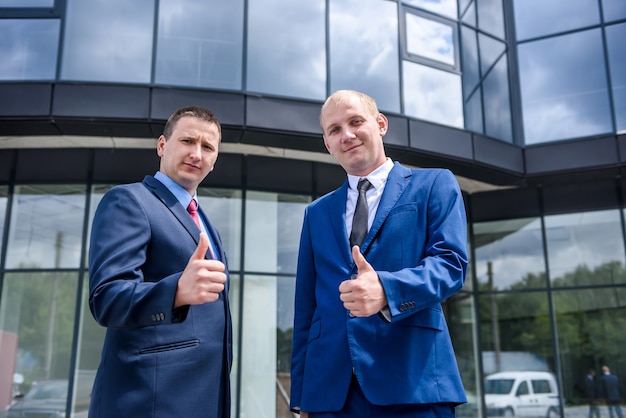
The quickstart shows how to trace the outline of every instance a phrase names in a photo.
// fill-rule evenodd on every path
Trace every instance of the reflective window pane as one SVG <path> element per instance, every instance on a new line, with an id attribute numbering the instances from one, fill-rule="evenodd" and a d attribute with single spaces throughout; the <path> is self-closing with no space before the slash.
<path id="1" fill-rule="evenodd" d="M 462 48 L 461 52 L 463 73 L 463 86 L 464 98 L 467 99 L 477 86 L 480 80 L 480 71 L 478 59 L 478 45 L 476 35 L 476 31 L 463 26 L 461 29 Z"/>
<path id="2" fill-rule="evenodd" d="M 2 246 L 2 239 L 4 236 L 4 229 L 8 198 L 8 187 L 4 186 L 0 186 L 0 266 L 2 262 L 3 247 Z"/>
<path id="3" fill-rule="evenodd" d="M 477 279 L 480 289 L 489 290 L 524 289 L 529 288 L 543 288 L 547 286 L 540 218 L 524 218 L 520 219 L 475 223 L 474 225 L 476 268 Z"/>
<path id="4" fill-rule="evenodd" d="M 100 357 L 106 329 L 95 322 L 89 308 L 88 298 L 89 290 L 88 278 L 85 278 L 83 284 L 80 315 L 79 321 L 80 325 L 80 338 L 78 342 L 78 347 L 76 368 L 74 374 L 74 395 L 72 403 L 72 409 L 74 413 L 78 413 L 87 410 L 89 405 L 91 389 L 94 381 L 96 372 L 100 361 Z"/>
<path id="5" fill-rule="evenodd" d="M 478 22 L 479 28 L 503 40 L 505 36 L 504 20 L 502 0 L 481 0 L 476 3 L 477 5 Z"/>
<path id="6" fill-rule="evenodd" d="M 464 13 L 462 17 L 462 19 L 463 23 L 467 24 L 473 27 L 477 27 L 477 22 L 476 3 L 472 2 Z"/>
<path id="7" fill-rule="evenodd" d="M 595 29 L 518 45 L 519 65 L 525 139 L 526 145 L 552 140 L 581 137 L 613 132 L 609 101 L 602 39 L 600 29 Z"/>
<path id="8" fill-rule="evenodd" d="M 480 52 L 481 73 L 484 77 L 488 72 L 494 64 L 502 55 L 506 49 L 505 43 L 488 36 L 481 33 L 478 35 Z"/>
<path id="9" fill-rule="evenodd" d="M 242 327 L 240 314 L 241 310 L 241 295 L 242 291 L 241 286 L 241 276 L 238 274 L 234 274 L 230 273 L 229 299 L 232 322 L 233 333 L 232 337 L 233 341 L 233 362 L 231 370 L 231 397 L 232 401 L 231 410 L 231 417 L 235 418 L 235 411 L 237 408 L 234 400 L 239 398 L 239 388 L 237 376 L 239 376 L 241 368 L 241 360 L 239 354 L 241 350 L 240 347 L 240 331 Z"/>
<path id="10" fill-rule="evenodd" d="M 563 378 L 563 394 L 568 403 L 565 407 L 565 417 L 587 417 L 589 409 L 588 398 L 585 388 L 585 381 L 589 369 L 594 370 L 596 387 L 601 387 L 602 365 L 608 365 L 612 373 L 623 379 L 626 372 L 626 362 L 623 355 L 623 349 L 626 344 L 626 289 L 617 287 L 609 289 L 591 289 L 560 291 L 552 293 L 556 321 L 561 367 Z M 597 402 L 602 416 L 609 417 L 600 391 L 597 395 Z"/>
<path id="11" fill-rule="evenodd" d="M 604 284 L 626 283 L 626 276 L 616 273 L 624 268 L 624 242 L 622 233 L 620 215 L 618 210 L 600 211 L 546 216 L 545 221 L 550 273 L 550 277 L 553 287 L 562 286 L 576 286 Z"/>
<path id="12" fill-rule="evenodd" d="M 322 100 L 326 98 L 326 67 L 325 0 L 311 0 L 303 2 L 296 2 L 289 0 L 267 0 L 260 2 L 249 2 L 248 27 L 247 90 L 289 96 Z M 351 54 L 351 59 L 357 58 L 359 54 Z"/>
<path id="13" fill-rule="evenodd" d="M 403 91 L 406 115 L 433 122 L 460 128 L 464 126 L 461 86 L 461 79 L 458 75 L 415 63 L 403 61 L 404 80 Z"/>
<path id="14" fill-rule="evenodd" d="M 549 318 L 548 297 L 545 292 L 526 292 L 522 293 L 487 294 L 479 296 L 480 326 L 485 393 L 484 397 L 488 416 L 559 417 L 560 402 L 554 346 L 553 335 Z"/>
<path id="15" fill-rule="evenodd" d="M 85 203 L 85 193 L 84 186 L 78 185 L 22 185 L 15 187 L 15 193 L 11 213 L 6 267 L 11 269 L 22 268 L 78 268 L 80 261 Z"/>
<path id="16" fill-rule="evenodd" d="M 449 25 L 411 13 L 405 13 L 407 53 L 414 54 L 425 58 L 443 63 L 453 67 L 456 66 L 455 41 L 455 37 L 453 27 Z"/>
<path id="17" fill-rule="evenodd" d="M 474 311 L 475 299 L 471 293 L 460 291 L 442 305 L 443 306 L 451 337 L 455 349 L 455 353 L 459 369 L 468 401 L 469 402 L 456 408 L 456 417 L 480 417 L 481 404 L 479 400 L 480 392 L 480 383 L 478 379 L 480 372 L 477 368 L 476 353 L 474 349 L 476 344 L 475 339 L 477 332 L 477 326 Z"/>
<path id="18" fill-rule="evenodd" d="M 607 21 L 622 19 L 626 18 L 626 2 L 622 0 L 602 0 L 602 5 L 604 20 Z"/>
<path id="19" fill-rule="evenodd" d="M 43 272 L 39 273 L 6 273 L 3 279 L 2 299 L 0 301 L 0 347 L 3 354 L 2 360 L 4 373 L 11 373 L 13 376 L 0 376 L 2 382 L 17 382 L 16 391 L 25 396 L 8 409 L 8 416 L 27 416 L 26 412 L 49 416 L 65 416 L 72 353 L 71 346 L 73 337 L 77 281 L 76 273 L 66 272 Z"/>
<path id="20" fill-rule="evenodd" d="M 241 261 L 241 236 L 242 214 L 242 190 L 215 189 L 199 188 L 197 192 L 200 206 L 211 222 L 218 229 L 228 260 L 228 265 L 230 270 L 239 270 Z"/>
<path id="21" fill-rule="evenodd" d="M 61 77 L 66 80 L 78 80 L 150 83 L 152 57 L 154 22 L 154 0 L 93 0 L 88 2 L 81 0 L 68 0 L 65 23 L 65 40 L 62 60 Z"/>
<path id="22" fill-rule="evenodd" d="M 155 77 L 155 82 L 160 84 L 231 89 L 241 89 L 243 45 L 243 0 L 233 0 L 226 2 L 219 0 L 170 0 L 159 2 L 159 17 Z"/>
<path id="23" fill-rule="evenodd" d="M 465 11 L 470 3 L 474 4 L 474 0 L 459 0 L 459 9 L 460 13 L 464 13 L 462 12 Z"/>
<path id="24" fill-rule="evenodd" d="M 276 277 L 245 275 L 244 280 L 244 288 L 242 330 L 241 392 L 241 405 L 240 416 L 257 416 L 261 415 L 272 416 L 272 412 L 277 410 L 277 337 L 278 333 L 277 312 L 276 308 L 278 295 Z"/>
<path id="25" fill-rule="evenodd" d="M 616 123 L 616 132 L 626 132 L 626 42 L 623 41 L 626 39 L 626 24 L 620 24 L 606 27 L 607 48 L 609 57 L 610 69 L 614 108 Z M 623 3 L 626 7 L 626 2 Z"/>
<path id="26" fill-rule="evenodd" d="M 60 21 L 56 19 L 0 19 L 0 71 L 0 80 L 55 80 L 60 28 Z"/>
<path id="27" fill-rule="evenodd" d="M 291 347 L 292 343 L 295 282 L 295 276 L 287 276 L 277 277 L 273 276 L 245 275 L 242 332 L 242 349 L 241 408 L 239 416 L 270 416 L 278 418 L 292 418 L 293 414 L 289 410 Z"/>
<path id="28" fill-rule="evenodd" d="M 361 91 L 375 98 L 379 107 L 383 111 L 400 112 L 400 91 L 398 59 L 399 54 L 397 34 L 398 30 L 397 3 L 375 0 L 344 0 L 329 2 L 329 30 L 330 88 L 331 92 L 340 89 L 353 89 Z M 421 91 L 413 94 L 422 95 Z"/>
<path id="29" fill-rule="evenodd" d="M 402 0 L 403 3 L 428 10 L 429 11 L 440 14 L 453 19 L 457 19 L 457 4 L 456 0 Z"/>
<path id="30" fill-rule="evenodd" d="M 43 8 L 48 7 L 54 7 L 55 0 L 0 0 L 0 7 L 14 8 L 41 7 Z"/>
<path id="31" fill-rule="evenodd" d="M 483 84 L 485 125 L 485 134 L 491 137 L 499 139 L 508 142 L 513 142 L 512 133 L 512 120 L 511 115 L 508 76 L 508 64 L 505 54 L 498 62 L 487 76 Z"/>
<path id="32" fill-rule="evenodd" d="M 515 26 L 518 40 L 522 40 L 575 29 L 600 23 L 598 0 L 554 0 L 550 1 L 536 0 L 514 0 Z"/>
<path id="33" fill-rule="evenodd" d="M 115 185 L 113 184 L 97 184 L 93 185 L 90 196 L 90 201 L 89 205 L 90 211 L 88 219 L 88 230 L 90 235 L 92 228 L 92 224 L 95 213 L 99 203 L 102 198 L 107 191 Z M 89 237 L 85 243 L 86 247 L 85 254 L 85 267 L 89 266 L 88 265 L 88 260 L 90 239 Z"/>
<path id="34" fill-rule="evenodd" d="M 276 380 L 277 390 L 276 418 L 292 418 L 293 414 L 289 410 L 291 363 L 291 357 L 294 311 L 295 277 L 277 277 L 277 328 L 276 345 Z"/>
<path id="35" fill-rule="evenodd" d="M 300 234 L 305 207 L 310 201 L 310 197 L 251 191 L 247 193 L 245 229 L 245 270 L 254 272 L 283 273 L 295 273 Z"/>
<path id="36" fill-rule="evenodd" d="M 474 93 L 465 103 L 464 109 L 465 111 L 465 128 L 468 130 L 479 133 L 484 133 L 483 122 L 482 93 L 482 89 L 477 89 Z"/>
<path id="37" fill-rule="evenodd" d="M 552 349 L 552 334 L 548 317 L 548 298 L 546 292 L 526 292 L 524 293 L 495 293 L 479 295 L 479 309 L 481 321 L 481 336 L 483 363 L 483 373 L 487 376 L 496 372 L 533 370 L 538 371 L 556 371 Z M 493 394 L 489 387 L 485 387 L 485 395 Z"/>

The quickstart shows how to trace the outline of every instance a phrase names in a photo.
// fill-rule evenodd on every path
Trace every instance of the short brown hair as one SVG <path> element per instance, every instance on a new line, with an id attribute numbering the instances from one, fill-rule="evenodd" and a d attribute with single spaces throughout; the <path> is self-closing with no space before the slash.
<path id="1" fill-rule="evenodd" d="M 215 114 L 209 109 L 197 106 L 188 106 L 175 111 L 168 119 L 163 130 L 163 135 L 167 141 L 172 133 L 177 122 L 183 117 L 188 116 L 203 120 L 216 125 L 221 139 L 221 126 L 219 121 Z"/>

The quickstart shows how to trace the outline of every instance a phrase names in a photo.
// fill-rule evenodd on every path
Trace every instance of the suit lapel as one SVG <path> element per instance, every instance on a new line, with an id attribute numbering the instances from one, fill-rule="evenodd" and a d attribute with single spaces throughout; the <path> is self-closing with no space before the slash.
<path id="1" fill-rule="evenodd" d="M 153 193 L 170 211 L 184 227 L 188 232 L 196 244 L 198 243 L 199 239 L 198 229 L 197 227 L 185 208 L 181 205 L 175 196 L 162 183 L 151 176 L 146 176 L 144 179 L 144 183 L 148 189 L 152 191 Z"/>
<path id="2" fill-rule="evenodd" d="M 347 235 L 345 218 L 347 195 L 349 184 L 347 179 L 342 186 L 334 191 L 329 197 L 327 214 L 328 220 L 331 226 L 331 230 L 337 243 L 341 243 L 338 246 L 341 250 L 342 255 L 349 264 L 353 262 L 349 245 L 349 240 Z"/>
<path id="3" fill-rule="evenodd" d="M 365 253 L 387 218 L 390 212 L 394 207 L 408 186 L 412 174 L 410 169 L 402 166 L 397 161 L 388 176 L 383 194 L 377 210 L 375 218 L 369 231 L 362 245 L 361 252 Z"/>

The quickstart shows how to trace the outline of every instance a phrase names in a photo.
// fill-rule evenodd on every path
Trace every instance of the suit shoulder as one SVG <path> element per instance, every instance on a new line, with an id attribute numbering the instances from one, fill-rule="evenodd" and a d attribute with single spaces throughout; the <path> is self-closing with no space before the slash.
<path id="1" fill-rule="evenodd" d="M 319 197 L 309 204 L 309 208 L 322 207 L 328 204 L 333 197 L 338 193 L 339 193 L 342 188 L 342 187 L 339 188 L 329 192 L 324 195 Z"/>
<path id="2" fill-rule="evenodd" d="M 457 183 L 456 178 L 450 169 L 444 168 L 411 168 L 410 171 L 412 177 L 414 181 L 416 180 L 422 182 L 430 182 L 441 181 Z"/>

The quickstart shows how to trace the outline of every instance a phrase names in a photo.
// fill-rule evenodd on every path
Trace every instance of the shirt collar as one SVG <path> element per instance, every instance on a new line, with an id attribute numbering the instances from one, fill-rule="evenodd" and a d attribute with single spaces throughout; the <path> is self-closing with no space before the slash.
<path id="1" fill-rule="evenodd" d="M 186 209 L 193 198 L 197 201 L 197 192 L 191 197 L 185 189 L 162 172 L 157 171 L 154 177 L 166 186 L 166 187 L 177 199 L 183 206 Z"/>
<path id="2" fill-rule="evenodd" d="M 386 181 L 389 174 L 393 167 L 393 161 L 389 158 L 387 158 L 384 164 L 379 167 L 370 173 L 366 176 L 356 176 L 348 174 L 348 179 L 349 185 L 352 190 L 356 190 L 358 182 L 361 178 L 367 178 L 375 189 L 379 189 Z"/>

